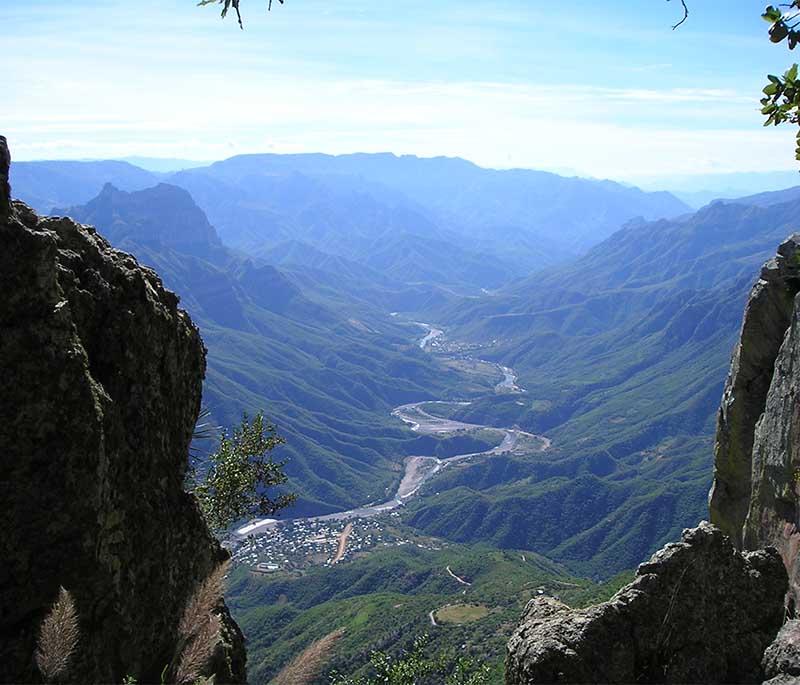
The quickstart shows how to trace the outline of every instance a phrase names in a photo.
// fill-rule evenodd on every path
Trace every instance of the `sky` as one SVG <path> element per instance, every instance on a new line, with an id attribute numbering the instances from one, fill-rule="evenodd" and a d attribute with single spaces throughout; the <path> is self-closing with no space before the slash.
<path id="1" fill-rule="evenodd" d="M 14 159 L 116 158 L 134 155 L 210 161 L 253 152 L 389 152 L 427 156 L 459 156 L 492 168 L 522 167 L 638 182 L 665 177 L 795 169 L 793 132 L 789 127 L 763 129 L 758 100 L 768 73 L 782 72 L 794 60 L 787 48 L 770 44 L 761 15 L 763 0 L 688 0 L 690 19 L 674 32 L 671 27 L 683 14 L 678 0 L 432 0 L 286 0 L 266 13 L 266 0 L 241 0 L 246 30 L 240 31 L 233 16 L 221 21 L 217 5 L 198 7 L 195 0 L 1 0 L 0 24 L 3 28 L 3 96 L 0 100 L 0 132 L 8 136 Z"/>

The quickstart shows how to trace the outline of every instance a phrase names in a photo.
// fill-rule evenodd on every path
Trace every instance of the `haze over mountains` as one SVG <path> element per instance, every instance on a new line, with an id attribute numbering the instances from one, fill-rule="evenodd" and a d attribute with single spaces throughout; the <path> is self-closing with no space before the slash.
<path id="1" fill-rule="evenodd" d="M 399 481 L 405 456 L 448 455 L 491 447 L 493 437 L 424 437 L 410 431 L 390 413 L 397 404 L 440 399 L 469 400 L 471 405 L 428 407 L 455 419 L 502 428 L 517 426 L 552 439 L 552 448 L 541 454 L 507 454 L 470 462 L 441 474 L 411 503 L 403 518 L 417 529 L 452 540 L 534 550 L 589 574 L 607 575 L 628 567 L 702 514 L 710 473 L 710 431 L 751 274 L 799 219 L 794 190 L 714 204 L 695 213 L 669 193 L 648 193 L 612 182 L 560 177 L 542 172 L 485 170 L 462 160 L 365 155 L 249 155 L 171 174 L 155 174 L 122 162 L 28 162 L 14 166 L 14 193 L 43 211 L 55 210 L 96 226 L 116 245 L 155 267 L 199 323 L 210 354 L 205 400 L 221 425 L 232 425 L 242 411 L 265 410 L 286 437 L 291 485 L 302 497 L 292 516 L 335 511 L 388 497 Z M 503 374 L 487 366 L 478 376 L 464 368 L 465 357 L 480 358 L 515 369 L 525 393 L 493 391 Z M 443 326 L 449 349 L 432 355 L 417 344 L 424 331 L 414 320 Z"/>
<path id="2" fill-rule="evenodd" d="M 541 267 L 561 261 L 602 240 L 632 217 L 656 218 L 684 214 L 689 207 L 667 193 L 648 193 L 607 181 L 594 181 L 525 170 L 499 171 L 483 169 L 461 159 L 401 157 L 386 155 L 258 155 L 242 156 L 165 176 L 150 173 L 122 162 L 44 162 L 15 164 L 13 181 L 24 199 L 42 211 L 89 201 L 107 180 L 122 190 L 138 190 L 162 180 L 187 189 L 229 246 L 255 255 L 299 241 L 324 252 L 358 262 L 407 282 L 429 281 L 467 291 L 494 288 Z M 453 258 L 442 264 L 438 258 L 445 246 Z"/>
<path id="3" fill-rule="evenodd" d="M 199 326 L 209 354 L 203 401 L 220 426 L 234 426 L 244 412 L 264 411 L 288 442 L 278 450 L 299 502 L 285 514 L 302 525 L 306 518 L 391 501 L 414 459 L 475 455 L 439 468 L 396 508 L 380 534 L 393 541 L 343 565 L 313 565 L 298 575 L 252 576 L 246 559 L 234 571 L 228 601 L 248 635 L 251 679 L 268 680 L 298 651 L 341 625 L 348 625 L 347 647 L 333 665 L 351 671 L 363 667 L 372 648 L 393 649 L 404 636 L 429 630 L 429 609 L 455 602 L 468 586 L 473 600 L 494 609 L 479 622 L 433 635 L 443 648 L 454 639 L 499 665 L 508 625 L 537 586 L 581 600 L 611 594 L 621 578 L 599 587 L 572 574 L 606 580 L 635 566 L 653 550 L 705 515 L 711 467 L 714 419 L 747 292 L 759 266 L 800 222 L 799 188 L 718 201 L 694 212 L 669 193 L 648 193 L 612 182 L 565 178 L 540 172 L 484 170 L 461 160 L 402 158 L 385 155 L 252 155 L 174 173 L 153 173 L 124 162 L 27 162 L 14 166 L 13 192 L 39 209 L 94 225 L 115 246 L 155 269 Z M 392 411 L 417 402 L 416 419 L 455 427 L 438 433 L 413 430 Z M 467 587 L 444 572 L 453 566 Z"/>

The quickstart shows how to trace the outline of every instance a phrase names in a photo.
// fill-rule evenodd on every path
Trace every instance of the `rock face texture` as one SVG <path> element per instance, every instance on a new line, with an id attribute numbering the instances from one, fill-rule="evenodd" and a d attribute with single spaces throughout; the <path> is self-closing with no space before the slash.
<path id="1" fill-rule="evenodd" d="M 797 683 L 800 678 L 800 620 L 790 620 L 783 626 L 775 640 L 767 649 L 763 658 L 763 666 L 766 678 L 774 685 L 778 683 Z"/>
<path id="2" fill-rule="evenodd" d="M 789 574 L 791 590 L 788 601 L 796 605 L 800 586 L 800 531 L 800 443 L 796 439 L 800 423 L 800 326 L 798 320 L 797 294 L 800 290 L 800 235 L 794 235 L 780 245 L 777 256 L 763 267 L 760 278 L 753 288 L 746 308 L 740 341 L 735 351 L 719 414 L 715 454 L 714 484 L 710 496 L 711 520 L 732 536 L 739 547 L 750 550 L 773 545 L 780 552 Z"/>
<path id="3" fill-rule="evenodd" d="M 10 210 L 10 188 L 9 183 L 10 155 L 5 136 L 0 136 L 0 217 L 6 216 Z"/>
<path id="4" fill-rule="evenodd" d="M 171 248 L 189 254 L 205 258 L 212 258 L 225 250 L 214 228 L 186 190 L 175 186 L 161 183 L 152 188 L 136 192 L 123 192 L 107 182 L 98 196 L 83 206 L 63 210 L 54 210 L 52 214 L 62 214 L 75 218 L 79 221 L 103 228 L 103 234 L 115 245 L 123 245 L 129 238 L 141 245 L 154 245 L 160 248 Z M 219 254 L 221 259 L 226 258 L 226 254 Z"/>
<path id="5" fill-rule="evenodd" d="M 800 433 L 800 235 L 793 235 L 780 245 L 776 257 L 765 264 L 749 298 L 721 404 L 715 448 L 714 483 L 708 500 L 712 523 L 684 532 L 681 542 L 668 545 L 638 569 L 636 579 L 606 603 L 577 612 L 551 600 L 533 601 L 508 647 L 507 676 L 508 683 L 569 682 L 759 682 L 766 677 L 771 685 L 800 682 L 800 622 L 791 619 L 774 638 L 787 615 L 792 616 L 800 604 Z"/>
<path id="6" fill-rule="evenodd" d="M 750 508 L 754 469 L 753 453 L 757 423 L 767 407 L 767 400 L 778 355 L 794 314 L 794 299 L 800 289 L 800 234 L 791 237 L 779 247 L 777 256 L 765 264 L 758 280 L 751 291 L 746 308 L 739 341 L 734 353 L 718 416 L 718 426 L 714 454 L 714 481 L 709 498 L 710 520 L 729 535 L 738 547 L 742 546 L 744 525 Z M 770 414 L 774 421 L 784 421 L 785 414 Z M 771 544 L 770 538 L 763 538 L 755 547 Z M 776 403 L 773 398 L 770 411 Z M 757 481 L 761 474 L 755 474 Z"/>
<path id="7" fill-rule="evenodd" d="M 0 546 L 0 682 L 27 682 L 40 680 L 33 658 L 38 627 L 63 586 L 74 596 L 81 634 L 66 681 L 73 682 L 120 682 L 128 674 L 143 682 L 156 682 L 175 652 L 180 618 L 189 595 L 227 555 L 208 532 L 193 498 L 183 491 L 189 444 L 199 408 L 206 356 L 198 331 L 154 272 L 140 266 L 132 256 L 114 250 L 95 230 L 62 218 L 40 218 L 25 205 L 7 200 L 8 150 L 0 138 L 0 401 L 0 499 L 3 503 L 3 531 Z M 219 682 L 244 682 L 244 655 L 242 635 L 220 602 L 224 628 L 211 665 Z"/>
<path id="8" fill-rule="evenodd" d="M 791 588 L 790 600 L 796 607 L 800 594 L 800 533 L 797 528 L 800 523 L 800 442 L 797 438 L 800 434 L 800 320 L 795 306 L 788 330 L 776 358 L 774 372 L 763 413 L 756 426 L 752 456 L 752 489 L 748 514 L 744 525 L 743 542 L 747 550 L 769 545 L 777 547 L 788 570 Z M 793 267 L 800 268 L 800 245 L 794 242 Z"/>
<path id="9" fill-rule="evenodd" d="M 509 643 L 506 664 L 506 682 L 510 685 L 529 683 L 728 683 L 756 683 L 762 680 L 761 657 L 783 623 L 787 578 L 781 559 L 773 549 L 741 554 L 735 550 L 729 538 L 711 524 L 703 523 L 697 528 L 685 531 L 679 543 L 670 543 L 638 568 L 635 580 L 616 594 L 610 601 L 584 610 L 573 610 L 550 598 L 533 599 Z"/>

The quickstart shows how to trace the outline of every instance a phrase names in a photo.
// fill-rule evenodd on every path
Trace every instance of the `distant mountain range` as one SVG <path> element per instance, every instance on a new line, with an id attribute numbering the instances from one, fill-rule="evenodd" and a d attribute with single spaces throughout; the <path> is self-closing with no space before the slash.
<path id="1" fill-rule="evenodd" d="M 41 211 L 88 202 L 109 181 L 122 190 L 139 190 L 164 181 L 188 190 L 228 246 L 261 256 L 288 251 L 282 244 L 301 242 L 330 255 L 348 259 L 409 284 L 430 283 L 468 293 L 496 288 L 543 267 L 565 261 L 604 239 L 626 221 L 639 216 L 649 219 L 678 216 L 690 208 L 667 192 L 648 193 L 613 182 L 564 177 L 549 173 L 525 170 L 487 170 L 460 159 L 399 157 L 390 154 L 333 156 L 329 155 L 245 155 L 172 174 L 149 172 L 124 162 L 22 162 L 15 164 L 12 181 L 19 197 Z M 301 251 L 293 254 L 304 267 Z"/>
<path id="2" fill-rule="evenodd" d="M 796 169 L 786 171 L 707 173 L 687 175 L 671 175 L 643 178 L 636 184 L 645 189 L 668 189 L 679 198 L 694 208 L 699 208 L 717 199 L 741 197 L 800 185 L 800 175 Z"/>
<path id="3" fill-rule="evenodd" d="M 419 327 L 397 321 L 369 301 L 370 295 L 392 301 L 394 285 L 401 299 L 408 290 L 384 277 L 365 289 L 366 299 L 347 300 L 348 278 L 339 270 L 337 289 L 330 271 L 314 270 L 302 281 L 257 258 L 244 257 L 223 246 L 214 228 L 184 189 L 165 184 L 129 193 L 107 184 L 91 202 L 56 211 L 97 227 L 116 247 L 131 252 L 161 275 L 167 286 L 177 292 L 200 329 L 209 351 L 204 400 L 219 425 L 232 426 L 244 413 L 263 409 L 288 440 L 279 457 L 290 459 L 287 469 L 294 490 L 302 496 L 292 515 L 327 512 L 386 497 L 396 486 L 403 457 L 436 447 L 434 440 L 411 435 L 389 412 L 397 404 L 459 392 L 470 394 L 471 380 L 443 369 L 414 343 Z"/>
<path id="4" fill-rule="evenodd" d="M 413 435 L 388 413 L 398 403 L 443 398 L 475 399 L 471 405 L 450 410 L 455 418 L 547 434 L 555 447 L 534 457 L 497 456 L 443 472 L 405 511 L 404 520 L 416 529 L 454 540 L 537 551 L 585 573 L 604 575 L 631 566 L 703 513 L 710 474 L 710 432 L 746 292 L 758 267 L 800 220 L 800 192 L 797 188 L 715 203 L 694 213 L 668 193 L 649 193 L 609 182 L 566 178 L 540 172 L 484 170 L 461 160 L 365 155 L 243 156 L 170 175 L 151 173 L 122 162 L 40 162 L 15 165 L 14 193 L 43 210 L 59 207 L 82 222 L 93 223 L 116 245 L 156 268 L 199 323 L 210 354 L 205 400 L 220 423 L 231 426 L 243 411 L 264 408 L 286 436 L 292 486 L 303 496 L 295 513 L 327 512 L 381 498 L 395 487 L 405 455 L 447 453 L 449 442 Z M 413 320 L 442 324 L 450 340 L 481 344 L 480 355 L 516 369 L 526 394 L 492 394 L 492 379 L 468 376 L 418 348 Z"/>
<path id="5" fill-rule="evenodd" d="M 570 265 L 539 273 L 495 295 L 472 299 L 439 314 L 454 338 L 497 342 L 484 356 L 516 368 L 527 394 L 474 403 L 455 414 L 454 418 L 503 425 L 516 425 L 551 436 L 556 447 L 547 461 L 507 460 L 475 465 L 436 482 L 438 496 L 415 501 L 410 522 L 432 534 L 443 534 L 460 541 L 490 540 L 505 547 L 530 548 L 587 572 L 629 567 L 688 522 L 703 517 L 711 474 L 711 440 L 717 406 L 748 290 L 761 264 L 774 253 L 775 246 L 800 225 L 800 204 L 791 190 L 765 198 L 760 196 L 731 203 L 719 202 L 680 220 L 632 223 Z"/>

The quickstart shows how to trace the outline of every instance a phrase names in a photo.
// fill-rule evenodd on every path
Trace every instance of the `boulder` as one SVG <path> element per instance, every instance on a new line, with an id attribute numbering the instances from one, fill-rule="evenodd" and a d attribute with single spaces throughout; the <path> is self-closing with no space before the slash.
<path id="1" fill-rule="evenodd" d="M 781 629 L 773 643 L 766 649 L 762 663 L 766 679 L 767 677 L 770 683 L 787 682 L 796 682 L 800 677 L 800 620 L 795 619 L 787 622 Z"/>
<path id="2" fill-rule="evenodd" d="M 735 550 L 729 537 L 705 521 L 699 527 L 684 531 L 680 542 L 668 544 L 637 569 L 636 578 L 609 601 L 586 609 L 574 610 L 548 597 L 533 600 L 507 646 L 506 681 L 509 685 L 533 683 L 756 683 L 762 681 L 762 655 L 782 625 L 787 578 L 781 558 L 773 548 L 744 554 Z"/>

